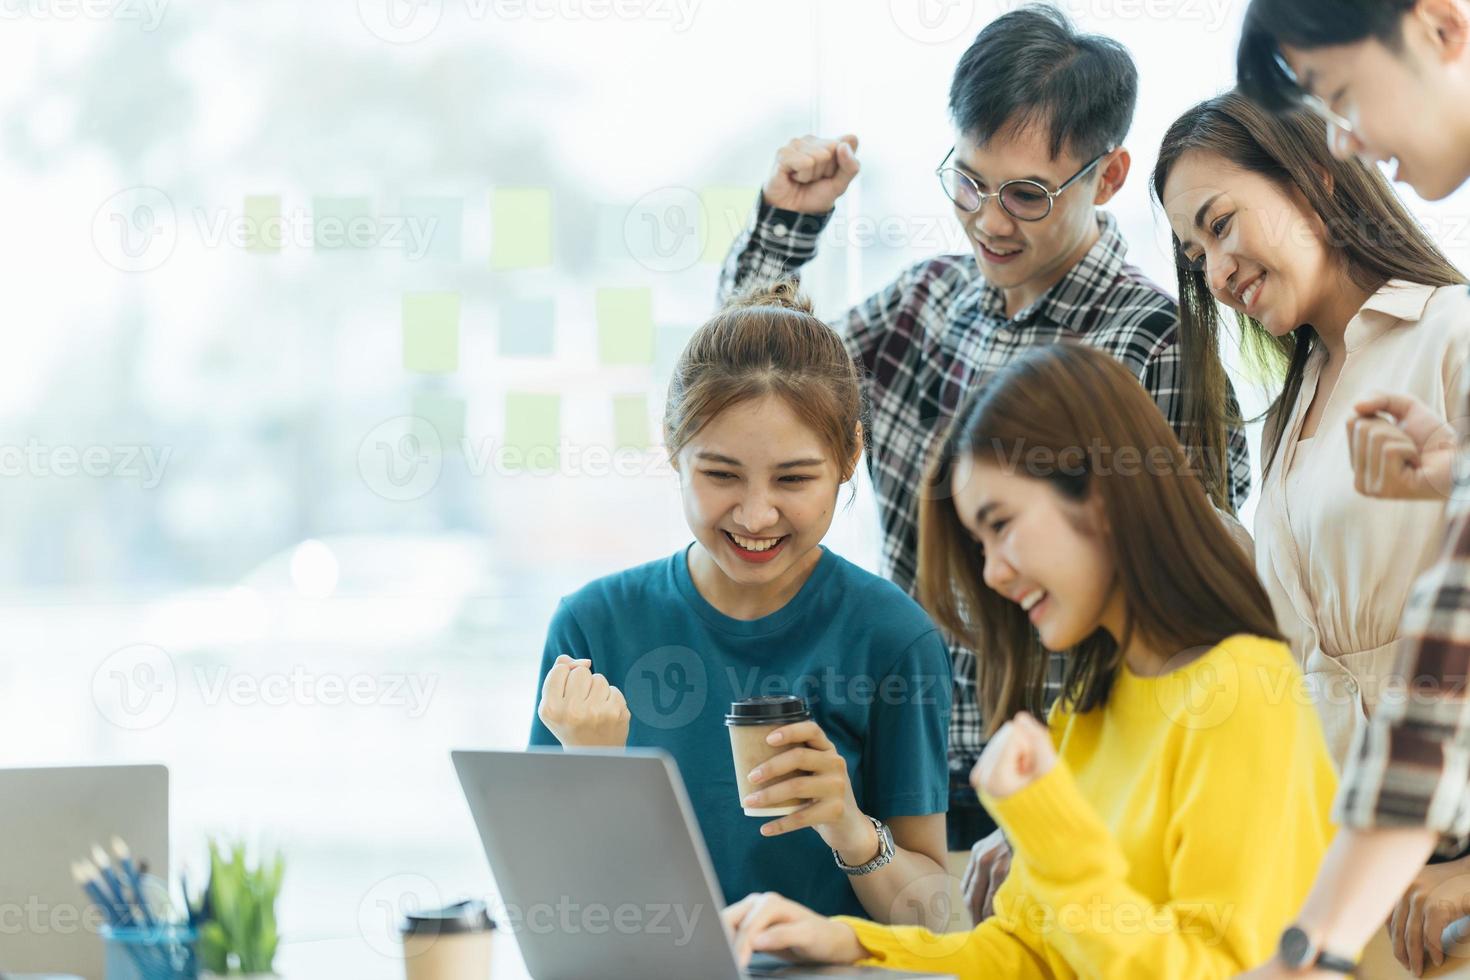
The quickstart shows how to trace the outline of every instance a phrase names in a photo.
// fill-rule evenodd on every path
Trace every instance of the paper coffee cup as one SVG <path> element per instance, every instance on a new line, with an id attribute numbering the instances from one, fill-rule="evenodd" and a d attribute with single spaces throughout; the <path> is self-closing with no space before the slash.
<path id="1" fill-rule="evenodd" d="M 752 785 L 748 777 L 752 770 L 791 748 L 792 744 L 769 745 L 765 738 L 775 730 L 786 725 L 809 720 L 811 715 L 804 700 L 796 695 L 751 698 L 733 702 L 725 720 L 730 733 L 733 758 L 740 801 L 757 789 L 766 790 L 805 773 L 792 772 L 778 779 Z M 808 800 L 790 799 L 755 807 L 742 806 L 745 815 L 756 817 L 786 816 L 805 806 Z"/>
<path id="2" fill-rule="evenodd" d="M 408 913 L 401 926 L 407 980 L 489 980 L 491 973 L 492 935 L 495 928 L 482 901 L 464 901 L 445 908 Z"/>

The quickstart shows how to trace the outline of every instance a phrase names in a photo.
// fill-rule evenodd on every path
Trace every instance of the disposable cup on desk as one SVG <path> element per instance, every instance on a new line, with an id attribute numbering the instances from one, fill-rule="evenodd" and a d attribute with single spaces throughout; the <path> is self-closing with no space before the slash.
<path id="1" fill-rule="evenodd" d="M 102 926 L 101 934 L 105 945 L 105 980 L 199 980 L 199 965 L 197 948 L 198 938 L 196 931 L 185 926 L 125 927 Z"/>
<path id="2" fill-rule="evenodd" d="M 401 927 L 407 980 L 489 980 L 491 973 L 493 924 L 482 901 L 465 901 L 442 909 L 420 911 L 408 914 Z"/>

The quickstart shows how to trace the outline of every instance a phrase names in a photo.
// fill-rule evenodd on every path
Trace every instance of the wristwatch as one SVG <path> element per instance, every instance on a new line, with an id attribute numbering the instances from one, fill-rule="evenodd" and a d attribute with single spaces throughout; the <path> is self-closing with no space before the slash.
<path id="1" fill-rule="evenodd" d="M 895 845 L 891 830 L 882 822 L 868 815 L 867 818 L 874 826 L 879 839 L 879 852 L 874 859 L 860 866 L 853 866 L 845 864 L 837 850 L 833 848 L 833 855 L 837 865 L 848 876 L 856 877 L 867 875 L 890 863 L 895 855 Z"/>
<path id="2" fill-rule="evenodd" d="M 1354 961 L 1323 951 L 1317 941 L 1298 925 L 1292 925 L 1285 930 L 1280 939 L 1278 955 L 1283 965 L 1294 971 L 1303 971 L 1314 968 L 1352 976 L 1358 966 Z"/>

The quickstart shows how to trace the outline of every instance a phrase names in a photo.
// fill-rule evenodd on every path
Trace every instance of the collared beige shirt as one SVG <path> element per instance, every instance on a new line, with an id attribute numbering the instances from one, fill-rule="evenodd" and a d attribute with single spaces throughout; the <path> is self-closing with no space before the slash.
<path id="1" fill-rule="evenodd" d="M 1361 496 L 1355 489 L 1346 428 L 1357 402 L 1379 391 L 1411 394 L 1453 421 L 1463 414 L 1461 373 L 1470 354 L 1470 293 L 1462 286 L 1435 288 L 1394 280 L 1373 295 L 1347 325 L 1345 362 L 1312 439 L 1301 441 L 1301 429 L 1327 357 L 1319 346 L 1309 362 L 1297 403 L 1291 407 L 1275 462 L 1264 478 L 1255 520 L 1256 564 L 1280 625 L 1303 669 L 1309 694 L 1319 710 L 1335 764 L 1341 769 L 1355 732 L 1391 675 L 1395 640 L 1414 579 L 1432 563 L 1444 541 L 1445 501 L 1385 501 Z"/>

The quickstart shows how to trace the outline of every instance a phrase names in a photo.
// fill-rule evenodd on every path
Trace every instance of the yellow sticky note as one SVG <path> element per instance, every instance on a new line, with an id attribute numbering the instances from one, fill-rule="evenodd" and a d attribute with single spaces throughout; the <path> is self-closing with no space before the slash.
<path id="1" fill-rule="evenodd" d="M 712 186 L 701 190 L 700 195 L 704 246 L 701 260 L 707 263 L 722 263 L 738 233 L 743 230 L 754 210 L 757 191 L 752 187 Z"/>
<path id="2" fill-rule="evenodd" d="M 597 290 L 595 306 L 598 329 L 599 356 L 602 363 L 610 365 L 635 364 L 652 364 L 654 356 L 654 331 L 651 290 L 646 287 L 602 288 Z"/>
<path id="3" fill-rule="evenodd" d="M 425 292 L 403 294 L 402 311 L 404 364 L 406 370 L 430 373 L 448 373 L 457 370 L 459 357 L 460 294 L 446 292 Z"/>
<path id="4" fill-rule="evenodd" d="M 645 395 L 631 395 L 613 396 L 613 406 L 615 449 L 631 448 L 641 450 L 649 448 L 649 433 L 648 402 Z"/>
<path id="5" fill-rule="evenodd" d="M 461 448 L 465 432 L 466 404 L 463 398 L 430 392 L 414 394 L 412 402 L 412 432 L 425 439 L 430 431 L 437 437 L 437 443 L 443 452 L 457 451 Z"/>
<path id="6" fill-rule="evenodd" d="M 283 228 L 281 217 L 281 198 L 277 195 L 248 195 L 244 198 L 245 246 L 248 252 L 262 254 L 273 254 L 279 252 L 282 246 Z"/>
<path id="7" fill-rule="evenodd" d="M 560 395 L 510 392 L 506 397 L 506 426 L 503 462 L 507 469 L 543 470 L 556 467 L 559 458 L 560 422 Z"/>
<path id="8" fill-rule="evenodd" d="M 519 269 L 545 267 L 552 263 L 552 202 L 550 188 L 498 188 L 492 191 L 491 200 L 492 231 L 491 254 L 491 267 L 495 269 Z"/>

